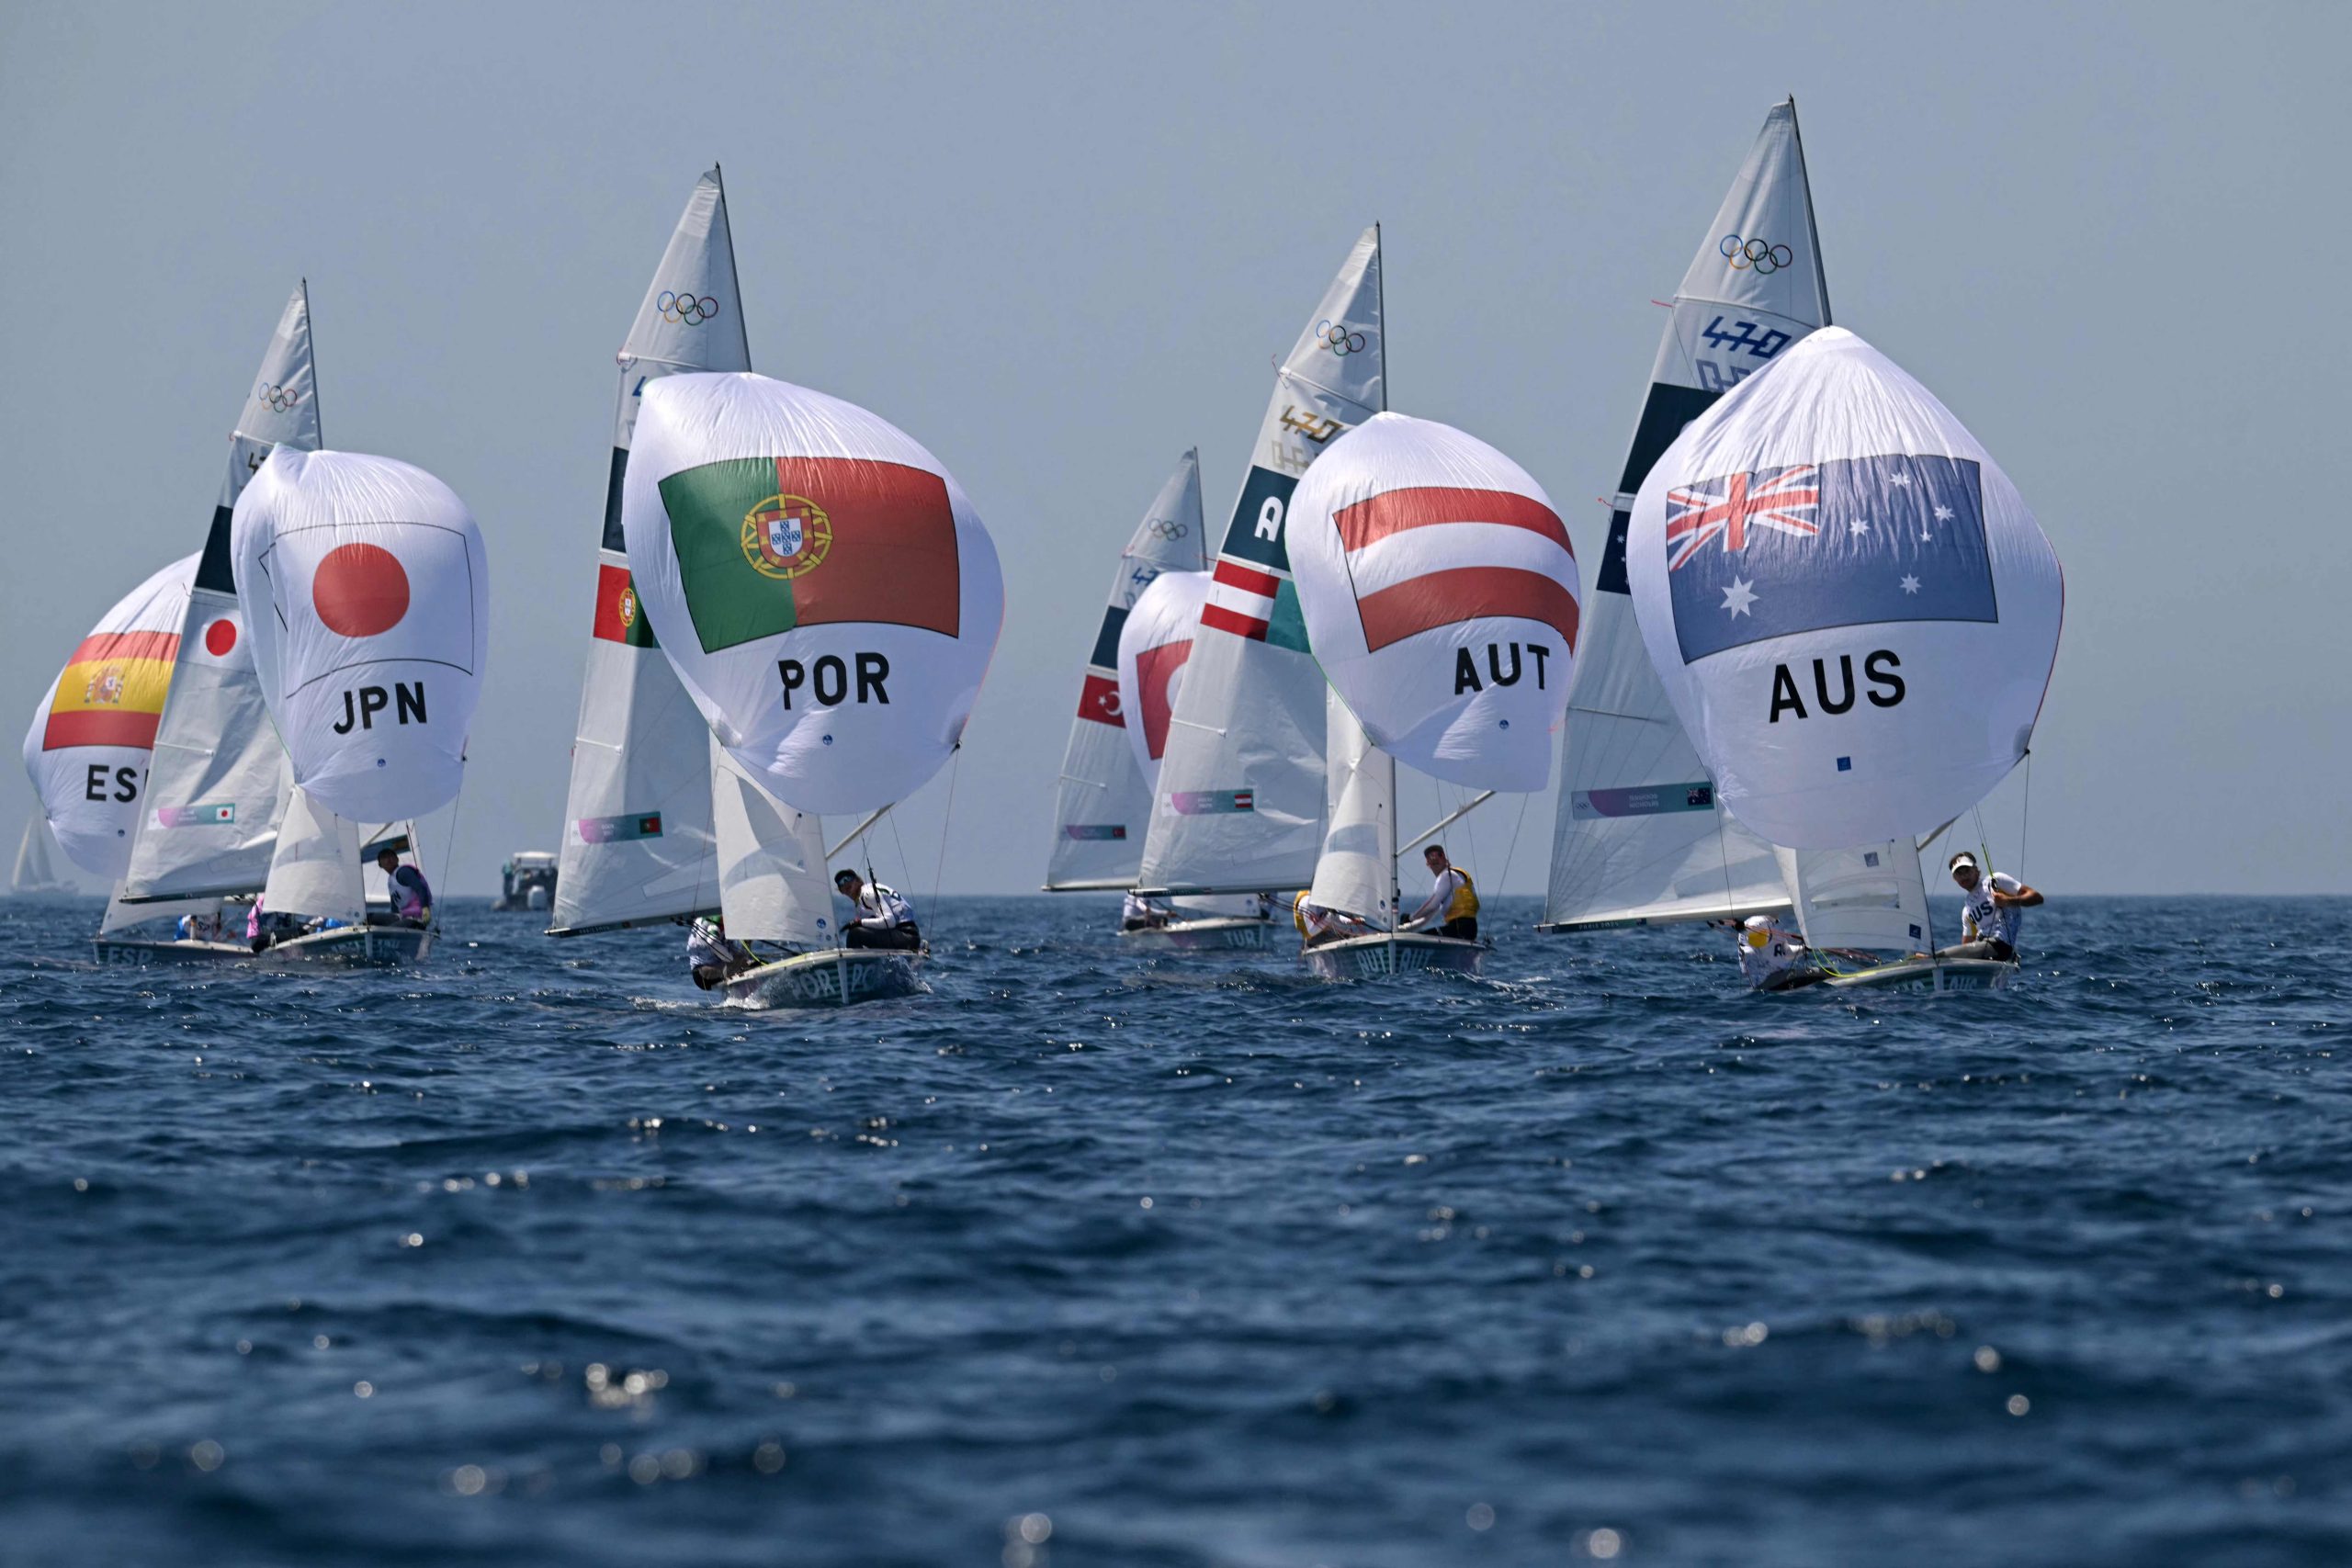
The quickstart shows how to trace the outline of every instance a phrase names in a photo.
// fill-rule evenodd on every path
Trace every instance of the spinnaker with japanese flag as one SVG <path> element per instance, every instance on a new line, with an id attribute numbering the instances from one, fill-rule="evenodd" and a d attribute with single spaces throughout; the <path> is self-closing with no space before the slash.
<path id="1" fill-rule="evenodd" d="M 1309 653 L 1286 547 L 1286 512 L 1299 479 L 1332 440 L 1385 407 L 1385 351 L 1379 230 L 1365 229 L 1281 366 L 1249 468 L 1225 533 L 1171 723 L 1139 880 L 1149 890 L 1184 893 L 1242 892 L 1296 887 L 1311 876 L 1324 827 L 1325 682 Z"/>
<path id="2" fill-rule="evenodd" d="M 420 468 L 389 457 L 280 446 L 264 464 L 235 505 L 232 534 L 232 571 L 262 691 L 288 753 L 295 783 L 317 807 L 358 821 L 385 822 L 423 816 L 456 798 L 487 655 L 489 582 L 481 535 L 470 513 L 447 485 Z"/>
<path id="3" fill-rule="evenodd" d="M 956 747 L 1001 632 L 1005 593 L 995 548 L 976 510 L 938 460 L 905 433 L 868 411 L 820 392 L 747 373 L 673 375 L 645 388 L 623 498 L 624 532 L 639 591 L 661 648 L 725 750 L 775 800 L 808 814 L 867 811 L 903 799 L 935 773 Z"/>
<path id="4" fill-rule="evenodd" d="M 1648 653 L 1681 724 L 1716 780 L 1724 806 L 1768 841 L 1803 851 L 1883 838 L 1907 844 L 1975 806 L 2025 756 L 2055 660 L 2064 598 L 2057 557 L 2014 484 L 1950 410 L 1892 361 L 1852 333 L 1830 327 L 1812 334 L 1688 427 L 1659 459 L 1639 491 L 1626 544 L 1632 595 Z"/>
<path id="5" fill-rule="evenodd" d="M 1047 891 L 1118 890 L 1132 886 L 1140 863 L 1152 800 L 1146 770 L 1139 772 L 1131 742 L 1136 739 L 1137 710 L 1123 692 L 1120 652 L 1125 632 L 1143 601 L 1169 574 L 1206 567 L 1206 550 L 1197 449 L 1186 452 L 1125 545 L 1089 653 L 1057 791 L 1054 836 L 1048 854 L 1046 886 Z M 1205 570 L 1193 570 L 1190 574 L 1205 580 Z"/>
<path id="6" fill-rule="evenodd" d="M 277 446 L 315 451 L 322 440 L 307 286 L 299 286 L 288 298 L 230 440 L 228 466 L 191 588 L 149 775 L 145 805 L 120 897 L 124 904 L 254 892 L 266 882 L 290 782 L 283 751 L 267 713 L 236 593 L 230 550 L 233 507 L 252 477 Z"/>
<path id="7" fill-rule="evenodd" d="M 146 777 L 199 558 L 191 555 L 153 574 L 115 604 L 75 647 L 37 706 L 22 749 L 26 766 L 40 796 L 45 819 L 67 858 L 83 870 L 112 881 L 126 873 L 146 794 Z"/>
<path id="8" fill-rule="evenodd" d="M 704 720 L 660 651 L 635 584 L 622 522 L 623 489 L 643 391 L 662 378 L 681 372 L 747 371 L 751 365 L 726 198 L 718 169 L 713 168 L 697 181 L 618 354 L 620 371 L 594 592 L 551 919 L 555 934 L 574 934 L 693 914 L 718 907 L 721 874 L 714 840 L 713 790 Z"/>

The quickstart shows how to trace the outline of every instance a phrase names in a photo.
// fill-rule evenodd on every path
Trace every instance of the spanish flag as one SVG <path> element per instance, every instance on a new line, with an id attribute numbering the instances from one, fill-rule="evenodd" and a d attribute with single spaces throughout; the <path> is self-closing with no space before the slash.
<path id="1" fill-rule="evenodd" d="M 59 680 L 43 731 L 43 751 L 87 745 L 153 749 L 179 643 L 177 633 L 163 631 L 96 632 L 78 645 Z"/>

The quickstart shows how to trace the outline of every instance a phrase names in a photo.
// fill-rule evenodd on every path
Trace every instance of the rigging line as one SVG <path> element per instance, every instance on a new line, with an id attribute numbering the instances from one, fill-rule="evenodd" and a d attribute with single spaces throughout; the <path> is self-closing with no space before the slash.
<path id="1" fill-rule="evenodd" d="M 1499 895 L 1515 855 L 1516 847 L 1528 808 L 1532 797 L 1532 794 L 1522 795 L 1522 805 L 1515 821 L 1514 829 L 1504 857 L 1502 871 L 1493 889 Z"/>
<path id="2" fill-rule="evenodd" d="M 934 866 L 934 882 L 931 898 L 935 912 L 937 908 L 944 877 L 944 865 L 952 823 L 952 810 L 960 763 L 960 742 L 951 756 L 950 783 L 943 814 L 939 855 Z"/>
<path id="3" fill-rule="evenodd" d="M 2031 752 L 2029 748 L 2025 760 L 2024 797 L 2021 811 L 2020 837 L 2017 875 L 2023 882 L 2026 854 L 2030 827 Z"/>

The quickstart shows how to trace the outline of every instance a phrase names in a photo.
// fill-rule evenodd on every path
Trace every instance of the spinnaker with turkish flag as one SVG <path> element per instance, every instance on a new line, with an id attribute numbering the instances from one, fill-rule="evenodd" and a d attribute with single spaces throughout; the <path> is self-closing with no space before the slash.
<path id="1" fill-rule="evenodd" d="M 76 647 L 38 705 L 22 752 L 51 830 L 67 858 L 83 870 L 113 881 L 125 873 L 146 795 L 146 777 L 180 639 L 180 629 L 199 558 L 192 554 L 156 572 L 116 604 Z"/>
<path id="2" fill-rule="evenodd" d="M 1183 672 L 1192 653 L 1203 607 L 1208 603 L 1212 584 L 1209 573 L 1202 571 L 1164 572 L 1139 596 L 1121 629 L 1117 647 L 1118 696 L 1131 753 L 1148 788 L 1156 790 L 1170 736 L 1173 710 L 1182 690 Z"/>
<path id="3" fill-rule="evenodd" d="M 487 655 L 489 582 L 481 535 L 470 513 L 447 485 L 420 468 L 385 457 L 279 447 L 264 464 L 233 509 L 232 546 L 233 574 L 261 686 L 290 761 L 295 783 L 317 807 L 362 823 L 418 818 L 455 799 Z"/>
<path id="4" fill-rule="evenodd" d="M 641 400 L 621 511 L 634 577 L 659 645 L 724 749 L 769 795 L 802 813 L 863 812 L 901 800 L 932 777 L 956 749 L 1001 629 L 1004 588 L 994 547 L 975 509 L 936 458 L 903 432 L 865 409 L 809 389 L 747 373 L 675 375 L 647 386 Z"/>

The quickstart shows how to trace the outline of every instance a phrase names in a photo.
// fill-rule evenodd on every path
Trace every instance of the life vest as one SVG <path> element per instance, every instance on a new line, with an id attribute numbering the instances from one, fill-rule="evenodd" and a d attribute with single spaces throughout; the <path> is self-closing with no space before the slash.
<path id="1" fill-rule="evenodd" d="M 1302 890 L 1293 897 L 1294 923 L 1303 941 L 1309 933 L 1307 922 L 1302 908 L 1308 897 L 1308 890 Z"/>
<path id="2" fill-rule="evenodd" d="M 1460 879 L 1460 885 L 1446 908 L 1444 916 L 1447 920 L 1474 918 L 1479 913 L 1479 901 L 1476 896 L 1470 874 L 1458 866 L 1452 866 L 1452 870 Z"/>

